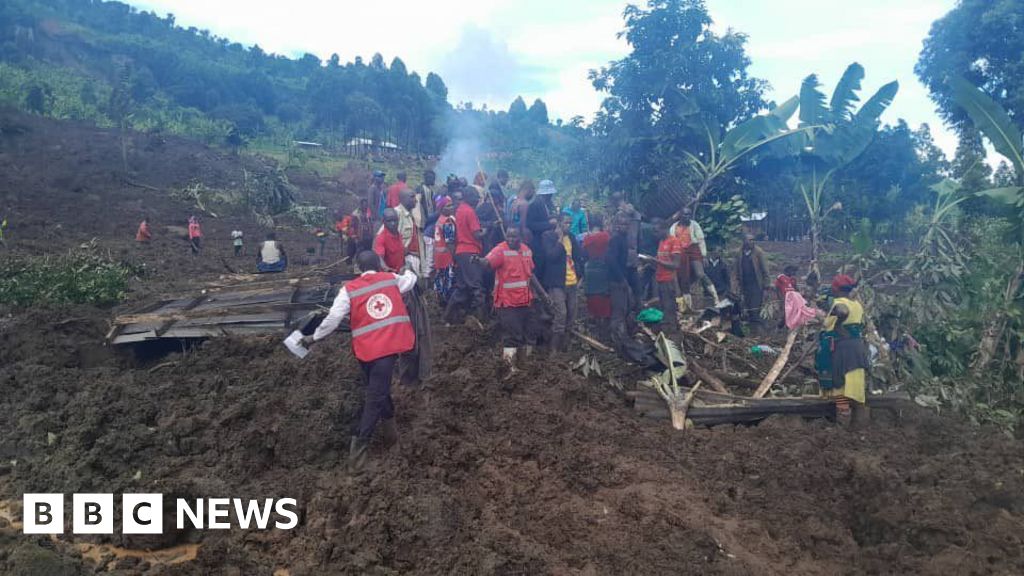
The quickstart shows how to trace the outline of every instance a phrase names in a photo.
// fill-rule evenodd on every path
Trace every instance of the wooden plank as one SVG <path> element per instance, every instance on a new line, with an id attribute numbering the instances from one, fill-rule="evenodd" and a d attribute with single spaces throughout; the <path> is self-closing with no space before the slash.
<path id="1" fill-rule="evenodd" d="M 275 323 L 283 325 L 287 317 L 287 312 L 270 312 L 272 313 L 240 314 L 225 316 L 207 316 L 184 319 L 174 323 L 173 327 L 220 325 L 249 323 Z"/>
<path id="2" fill-rule="evenodd" d="M 217 327 L 205 328 L 180 328 L 170 327 L 160 338 L 172 338 L 181 339 L 194 338 L 217 337 L 225 335 L 224 331 Z"/>
<path id="3" fill-rule="evenodd" d="M 114 345 L 141 342 L 146 340 L 158 338 L 156 331 L 150 331 L 148 332 L 142 332 L 138 333 L 117 335 L 111 341 Z"/>

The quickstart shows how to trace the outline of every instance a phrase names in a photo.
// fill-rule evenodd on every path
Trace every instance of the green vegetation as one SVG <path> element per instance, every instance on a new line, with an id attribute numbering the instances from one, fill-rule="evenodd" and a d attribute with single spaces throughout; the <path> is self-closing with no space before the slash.
<path id="1" fill-rule="evenodd" d="M 117 303 L 126 299 L 129 280 L 139 274 L 140 270 L 128 264 L 115 262 L 107 256 L 97 253 L 96 243 L 90 243 L 62 255 L 50 255 L 28 258 L 0 258 L 0 304 L 23 306 L 41 304 L 85 304 L 108 305 Z"/>

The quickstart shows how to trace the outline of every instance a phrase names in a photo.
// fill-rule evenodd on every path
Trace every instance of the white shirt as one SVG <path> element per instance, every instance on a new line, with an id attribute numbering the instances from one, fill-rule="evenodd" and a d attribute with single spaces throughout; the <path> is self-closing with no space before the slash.
<path id="1" fill-rule="evenodd" d="M 691 242 L 699 245 L 702 256 L 706 257 L 707 255 L 705 236 L 703 231 L 697 220 L 691 219 L 689 227 L 690 230 Z M 677 222 L 670 227 L 670 234 L 674 236 L 676 235 L 676 229 L 680 224 Z"/>
<path id="2" fill-rule="evenodd" d="M 343 286 L 339 291 L 332 305 L 328 314 L 317 328 L 313 335 L 315 341 L 321 340 L 337 329 L 341 322 L 350 313 L 351 302 L 347 287 Z M 395 275 L 397 280 L 400 293 L 406 293 L 412 290 L 417 281 L 417 276 L 410 269 L 400 275 Z M 372 271 L 362 272 L 361 276 L 377 272 Z"/>
<path id="3" fill-rule="evenodd" d="M 281 254 L 276 241 L 267 240 L 262 243 L 261 250 L 261 261 L 266 264 L 277 264 L 281 259 Z"/>

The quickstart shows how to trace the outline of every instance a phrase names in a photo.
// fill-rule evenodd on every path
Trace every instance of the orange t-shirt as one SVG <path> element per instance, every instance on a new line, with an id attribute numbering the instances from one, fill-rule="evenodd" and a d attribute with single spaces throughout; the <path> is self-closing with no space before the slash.
<path id="1" fill-rule="evenodd" d="M 689 225 L 676 224 L 676 228 L 675 237 L 679 240 L 681 249 L 688 248 L 692 242 L 691 234 Z"/>
<path id="2" fill-rule="evenodd" d="M 674 280 L 675 275 L 677 271 L 661 265 L 661 262 L 672 264 L 676 255 L 680 255 L 684 252 L 678 237 L 668 237 L 661 240 L 658 247 L 657 259 L 659 263 L 656 268 L 656 273 L 655 278 L 656 282 L 666 282 Z"/>

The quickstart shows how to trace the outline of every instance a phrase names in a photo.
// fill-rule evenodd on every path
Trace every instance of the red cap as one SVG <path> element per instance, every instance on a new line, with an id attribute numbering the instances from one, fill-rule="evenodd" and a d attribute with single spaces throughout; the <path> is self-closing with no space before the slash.
<path id="1" fill-rule="evenodd" d="M 844 274 L 839 274 L 832 279 L 831 288 L 833 293 L 841 291 L 843 289 L 850 289 L 857 286 L 857 281 L 848 275 Z"/>

